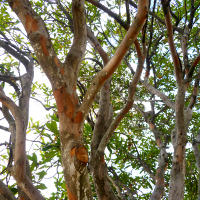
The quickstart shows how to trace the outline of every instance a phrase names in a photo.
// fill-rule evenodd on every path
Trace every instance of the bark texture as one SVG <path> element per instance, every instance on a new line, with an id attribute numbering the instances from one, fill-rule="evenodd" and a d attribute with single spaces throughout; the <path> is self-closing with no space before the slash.
<path id="1" fill-rule="evenodd" d="M 199 148 L 200 138 L 200 134 L 198 134 L 195 139 L 194 139 L 192 144 L 193 148 L 194 155 L 196 160 L 196 166 L 199 173 L 200 173 L 200 152 Z M 200 199 L 200 176 L 199 174 L 198 185 L 198 200 Z"/>
<path id="2" fill-rule="evenodd" d="M 15 197 L 5 184 L 0 180 L 0 199 L 5 200 L 3 199 L 8 200 L 16 200 L 16 198 Z"/>
<path id="3" fill-rule="evenodd" d="M 128 49 L 132 44 L 145 23 L 148 11 L 148 0 L 140 0 L 138 3 L 138 12 L 131 26 L 112 59 L 106 64 L 102 71 L 100 71 L 94 79 L 86 94 L 82 104 L 79 105 L 76 91 L 76 87 L 80 64 L 85 51 L 87 35 L 86 28 L 85 19 L 84 0 L 73 0 L 72 3 L 73 25 L 74 37 L 72 46 L 66 58 L 64 64 L 59 60 L 54 50 L 47 30 L 43 21 L 32 8 L 30 2 L 27 0 L 9 0 L 10 6 L 17 15 L 24 26 L 32 46 L 37 56 L 38 61 L 49 79 L 51 83 L 57 106 L 60 124 L 61 154 L 64 174 L 69 200 L 81 200 L 92 199 L 87 169 L 88 155 L 86 148 L 84 146 L 82 138 L 82 128 L 84 120 L 94 99 L 95 96 L 105 82 L 113 73 L 116 70 Z M 27 185 L 21 185 L 20 187 L 25 190 L 29 183 L 27 179 Z M 20 175 L 24 179 L 23 174 Z"/>
<path id="4" fill-rule="evenodd" d="M 190 119 L 187 119 L 184 110 L 188 110 L 188 115 L 190 110 L 185 109 L 185 95 L 187 86 L 184 81 L 184 75 L 180 59 L 175 47 L 173 36 L 173 28 L 171 18 L 170 9 L 169 5 L 170 1 L 166 0 L 162 0 L 163 11 L 165 16 L 165 20 L 167 31 L 168 37 L 168 41 L 173 62 L 174 66 L 174 70 L 176 78 L 176 81 L 178 89 L 175 102 L 176 125 L 176 127 L 172 134 L 172 142 L 174 150 L 171 173 L 170 178 L 169 200 L 182 199 L 184 198 L 184 190 L 185 170 L 185 151 L 187 140 L 187 129 Z M 186 58 L 185 40 L 186 38 L 182 41 L 182 47 L 184 54 L 184 58 Z M 188 71 L 186 66 L 185 70 Z"/>

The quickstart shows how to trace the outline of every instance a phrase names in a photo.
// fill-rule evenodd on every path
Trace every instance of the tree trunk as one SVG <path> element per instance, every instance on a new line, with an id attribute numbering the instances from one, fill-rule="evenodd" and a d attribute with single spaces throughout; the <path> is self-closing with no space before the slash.
<path id="1" fill-rule="evenodd" d="M 61 151 L 62 161 L 64 173 L 69 200 L 75 200 L 73 199 L 81 200 L 85 200 L 92 199 L 89 180 L 88 175 L 87 167 L 88 159 L 88 154 L 87 150 L 84 146 L 82 140 L 82 116 L 80 113 L 76 113 L 76 109 L 78 106 L 77 96 L 75 92 L 70 96 L 66 91 L 66 88 L 62 88 L 54 91 L 54 95 L 57 103 L 59 119 L 60 123 L 60 129 Z"/>
<path id="2" fill-rule="evenodd" d="M 196 160 L 196 165 L 198 172 L 198 200 L 200 200 L 200 152 L 199 148 L 200 138 L 200 133 L 198 133 L 198 134 L 195 139 L 194 139 L 192 144 L 193 148 L 194 155 Z"/>
<path id="3" fill-rule="evenodd" d="M 127 51 L 134 41 L 145 23 L 148 11 L 148 0 L 138 1 L 138 12 L 131 26 L 112 59 L 108 63 L 103 70 L 99 72 L 92 82 L 84 98 L 83 102 L 79 107 L 76 89 L 77 79 L 82 58 L 85 52 L 87 32 L 86 31 L 84 0 L 73 0 L 72 3 L 73 25 L 74 31 L 74 39 L 70 50 L 66 58 L 64 64 L 59 60 L 55 52 L 48 32 L 43 21 L 32 8 L 30 2 L 27 0 L 8 0 L 11 7 L 16 13 L 23 24 L 31 44 L 33 47 L 39 62 L 51 83 L 57 106 L 60 124 L 61 153 L 63 168 L 69 200 L 81 200 L 92 199 L 91 195 L 87 170 L 88 156 L 87 149 L 83 146 L 82 135 L 82 126 L 96 95 L 106 80 L 110 78 L 121 62 Z"/>
<path id="4" fill-rule="evenodd" d="M 100 94 L 100 98 L 99 105 L 100 103 L 100 108 L 98 112 L 97 119 L 93 133 L 93 136 L 91 146 L 90 166 L 91 172 L 93 176 L 96 189 L 97 193 L 99 199 L 112 200 L 116 200 L 118 199 L 116 195 L 114 193 L 109 180 L 108 179 L 108 173 L 106 164 L 104 158 L 104 154 L 105 153 L 101 154 L 97 151 L 98 147 L 98 146 L 107 130 L 112 120 L 112 106 L 110 102 L 110 80 L 107 80 L 101 90 Z"/>
<path id="5" fill-rule="evenodd" d="M 174 131 L 174 134 L 172 138 L 172 142 L 174 149 L 174 153 L 172 163 L 172 167 L 170 177 L 169 200 L 174 200 L 178 199 L 180 200 L 184 198 L 184 190 L 185 170 L 185 150 L 187 138 L 186 132 L 186 128 L 184 112 L 184 105 L 185 91 L 184 86 L 179 86 L 179 88 L 177 94 L 175 108 L 176 106 L 176 127 Z"/>

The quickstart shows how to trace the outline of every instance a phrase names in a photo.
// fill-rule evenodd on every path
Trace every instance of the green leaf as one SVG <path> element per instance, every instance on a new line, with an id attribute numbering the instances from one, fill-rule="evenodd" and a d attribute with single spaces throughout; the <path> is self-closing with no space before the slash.
<path id="1" fill-rule="evenodd" d="M 47 189 L 46 185 L 42 183 L 41 183 L 35 187 L 38 189 L 44 190 Z"/>
<path id="2" fill-rule="evenodd" d="M 43 179 L 43 177 L 48 173 L 45 171 L 40 171 L 42 172 L 38 172 L 37 175 L 39 175 L 39 180 Z"/>
<path id="3" fill-rule="evenodd" d="M 59 134 L 59 131 L 58 130 L 56 121 L 52 121 L 47 123 L 46 124 L 47 128 L 52 132 L 56 134 Z"/>

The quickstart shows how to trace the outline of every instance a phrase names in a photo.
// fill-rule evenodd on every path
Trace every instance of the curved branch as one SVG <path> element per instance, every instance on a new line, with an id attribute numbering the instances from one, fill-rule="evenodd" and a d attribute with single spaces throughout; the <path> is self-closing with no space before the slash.
<path id="1" fill-rule="evenodd" d="M 199 63 L 200 61 L 200 53 L 194 60 L 192 64 L 192 66 L 191 66 L 186 78 L 186 81 L 191 81 L 192 79 L 193 74 L 196 67 Z"/>
<path id="2" fill-rule="evenodd" d="M 78 75 L 79 66 L 84 53 L 85 53 L 86 43 L 87 34 L 86 29 L 85 8 L 84 10 L 84 0 L 80 1 L 81 0 L 73 0 L 72 3 L 73 24 L 73 28 L 74 36 L 73 43 L 69 52 L 66 58 L 66 59 L 65 63 L 69 66 L 72 66 L 74 71 L 76 72 L 76 75 Z"/>
<path id="3" fill-rule="evenodd" d="M 156 18 L 161 24 L 165 25 L 165 21 L 153 12 L 151 11 L 149 11 L 149 14 Z M 173 30 L 175 30 L 180 33 L 183 33 L 183 30 L 180 28 L 176 26 L 173 26 Z M 135 8 L 137 8 L 137 5 L 131 0 L 130 1 L 130 5 L 134 7 Z"/>
<path id="4" fill-rule="evenodd" d="M 101 57 L 104 63 L 104 66 L 108 63 L 109 59 L 109 58 L 107 54 L 102 47 L 98 40 L 95 36 L 94 34 L 88 26 L 87 27 L 87 34 L 89 41 L 94 48 L 96 51 L 97 49 L 97 51 Z"/>
<path id="5" fill-rule="evenodd" d="M 23 179 L 24 177 L 25 165 L 25 160 L 26 156 L 25 151 L 25 134 L 23 129 L 24 127 L 23 120 L 23 116 L 20 109 L 19 108 L 10 98 L 6 96 L 2 88 L 0 86 L 0 100 L 4 106 L 6 106 L 11 112 L 15 119 L 16 129 L 16 140 L 15 155 L 14 160 L 15 158 L 15 170 L 18 177 L 19 175 L 20 179 Z"/>
<path id="6" fill-rule="evenodd" d="M 10 98 L 6 96 L 2 88 L 0 86 L 0 102 L 10 110 L 15 120 L 16 130 L 16 140 L 15 144 L 14 163 L 14 169 L 12 173 L 12 174 L 15 178 L 18 184 L 26 193 L 29 197 L 30 198 L 36 200 L 44 200 L 44 199 L 40 193 L 33 185 L 26 174 L 26 158 L 25 145 L 26 129 L 26 125 L 24 120 L 24 116 L 21 110 Z"/>
<path id="7" fill-rule="evenodd" d="M 89 2 L 93 5 L 97 7 L 102 10 L 110 16 L 114 18 L 119 24 L 127 30 L 129 26 L 128 24 L 123 21 L 122 20 L 119 16 L 103 5 L 97 1 L 95 0 L 85 0 Z"/>
<path id="8" fill-rule="evenodd" d="M 136 72 L 134 76 L 131 84 L 129 87 L 129 94 L 127 102 L 125 106 L 113 121 L 106 132 L 101 141 L 98 147 L 98 151 L 103 153 L 113 132 L 119 124 L 124 117 L 129 111 L 132 107 L 134 100 L 134 96 L 136 91 L 137 83 L 139 82 L 140 78 L 143 68 L 144 60 L 144 56 L 141 54 L 139 46 L 137 46 L 138 54 L 138 66 L 136 70 Z"/>
<path id="9" fill-rule="evenodd" d="M 9 132 L 9 128 L 5 127 L 1 125 L 0 124 L 0 129 L 5 131 Z"/>
<path id="10" fill-rule="evenodd" d="M 182 68 L 180 60 L 176 50 L 173 38 L 173 27 L 172 25 L 170 12 L 169 5 L 169 1 L 167 0 L 163 0 L 161 1 L 162 3 L 163 11 L 165 16 L 166 28 L 167 26 L 168 41 L 171 53 L 172 59 L 174 64 L 174 68 L 176 77 L 177 84 L 180 86 L 182 85 L 183 77 Z"/>
<path id="11" fill-rule="evenodd" d="M 26 31 L 31 44 L 37 56 L 37 58 L 41 66 L 48 77 L 51 83 L 53 83 L 55 78 L 56 77 L 57 77 L 60 72 L 60 67 L 61 63 L 59 59 L 58 59 L 53 47 L 49 34 L 45 25 L 41 17 L 33 10 L 31 5 L 29 1 L 27 0 L 8 0 L 9 4 L 12 9 L 16 14 L 22 23 Z"/>
<path id="12" fill-rule="evenodd" d="M 24 54 L 23 56 L 23 54 L 16 46 L 15 48 L 13 47 L 14 45 L 7 41 L 0 40 L 0 47 L 1 47 L 6 50 L 6 51 L 17 59 L 22 63 L 23 63 L 24 66 L 27 66 L 29 62 L 27 58 L 26 59 Z"/>
<path id="13" fill-rule="evenodd" d="M 30 62 L 29 63 L 26 67 L 27 73 L 22 76 L 20 80 L 21 81 L 21 85 L 22 89 L 21 94 L 19 100 L 19 109 L 20 107 L 22 114 L 23 112 L 25 129 L 27 128 L 29 116 L 29 103 L 31 91 L 31 88 L 34 74 L 33 67 L 34 67 L 33 60 L 34 59 L 30 58 Z"/>
<path id="14" fill-rule="evenodd" d="M 3 181 L 0 180 L 0 193 L 5 199 L 6 200 L 17 200 L 10 190 L 9 189 L 3 182 Z"/>
<path id="15" fill-rule="evenodd" d="M 83 102 L 81 105 L 79 109 L 82 113 L 84 117 L 87 113 L 93 101 L 96 94 L 99 90 L 105 81 L 112 75 L 119 65 L 121 61 L 125 55 L 130 46 L 132 45 L 143 26 L 146 20 L 147 15 L 148 11 L 148 0 L 142 0 L 138 1 L 138 11 L 133 23 L 129 29 L 125 37 L 116 51 L 114 55 L 106 65 L 96 76 L 93 80 L 86 94 Z"/>
<path id="16" fill-rule="evenodd" d="M 194 106 L 196 102 L 198 93 L 199 93 L 199 89 L 200 75 L 200 69 L 197 76 L 197 79 L 196 77 L 195 82 L 193 88 L 192 94 L 190 100 L 190 104 L 189 102 L 188 108 L 192 109 Z"/>
<path id="17" fill-rule="evenodd" d="M 94 62 L 102 68 L 103 68 L 103 64 L 98 60 L 94 58 L 86 57 L 82 60 L 90 60 Z"/>
<path id="18" fill-rule="evenodd" d="M 43 102 L 36 98 L 32 97 L 30 98 L 38 102 L 42 105 L 44 109 L 48 111 L 54 108 L 55 108 L 57 107 L 53 106 L 48 107 L 44 105 L 46 104 L 43 104 Z"/>
<path id="19" fill-rule="evenodd" d="M 165 104 L 174 110 L 175 110 L 175 106 L 173 102 L 167 97 L 169 96 L 167 96 L 163 93 L 151 85 L 146 81 L 142 81 L 142 83 L 147 90 L 153 94 L 161 98 Z"/>
<path id="20" fill-rule="evenodd" d="M 1 75 L 0 73 L 0 81 L 1 81 L 5 82 L 9 84 L 13 87 L 19 97 L 20 94 L 20 90 L 18 86 L 15 82 L 16 78 L 14 77 L 9 76 L 5 75 Z"/>

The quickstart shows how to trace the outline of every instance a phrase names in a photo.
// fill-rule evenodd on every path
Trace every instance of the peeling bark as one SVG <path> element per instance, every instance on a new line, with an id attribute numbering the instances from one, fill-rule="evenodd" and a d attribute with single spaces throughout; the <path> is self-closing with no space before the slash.
<path id="1" fill-rule="evenodd" d="M 88 160 L 88 153 L 81 140 L 81 134 L 79 124 L 75 123 L 73 124 L 70 119 L 66 117 L 63 113 L 59 113 L 60 125 L 60 132 L 62 160 L 64 175 L 66 181 L 66 185 L 69 199 L 82 199 L 84 200 L 88 199 L 92 199 L 90 188 L 90 186 L 88 176 L 87 166 Z"/>
<path id="2" fill-rule="evenodd" d="M 136 38 L 142 28 L 147 16 L 148 8 L 148 0 L 140 0 L 138 6 L 138 12 L 127 34 L 113 57 L 104 68 L 96 77 L 89 88 L 82 105 L 79 106 L 76 91 L 77 78 L 81 61 L 85 51 L 86 39 L 86 30 L 85 19 L 84 0 L 72 0 L 72 6 L 73 20 L 74 38 L 72 46 L 66 58 L 65 63 L 61 63 L 57 57 L 54 50 L 47 30 L 43 21 L 33 10 L 28 0 L 9 0 L 9 4 L 18 16 L 25 28 L 32 46 L 37 56 L 38 61 L 51 82 L 54 95 L 58 109 L 58 113 L 60 122 L 60 129 L 61 149 L 62 161 L 68 196 L 70 200 L 81 200 L 92 199 L 91 195 L 87 170 L 86 166 L 88 162 L 88 156 L 87 151 L 82 142 L 82 128 L 85 116 L 86 116 L 96 94 L 105 82 L 118 67 L 123 57 Z M 23 185 L 19 186 L 24 189 L 27 188 Z M 23 174 L 22 175 L 21 179 L 24 179 Z M 100 160 L 103 160 L 101 156 Z"/>

